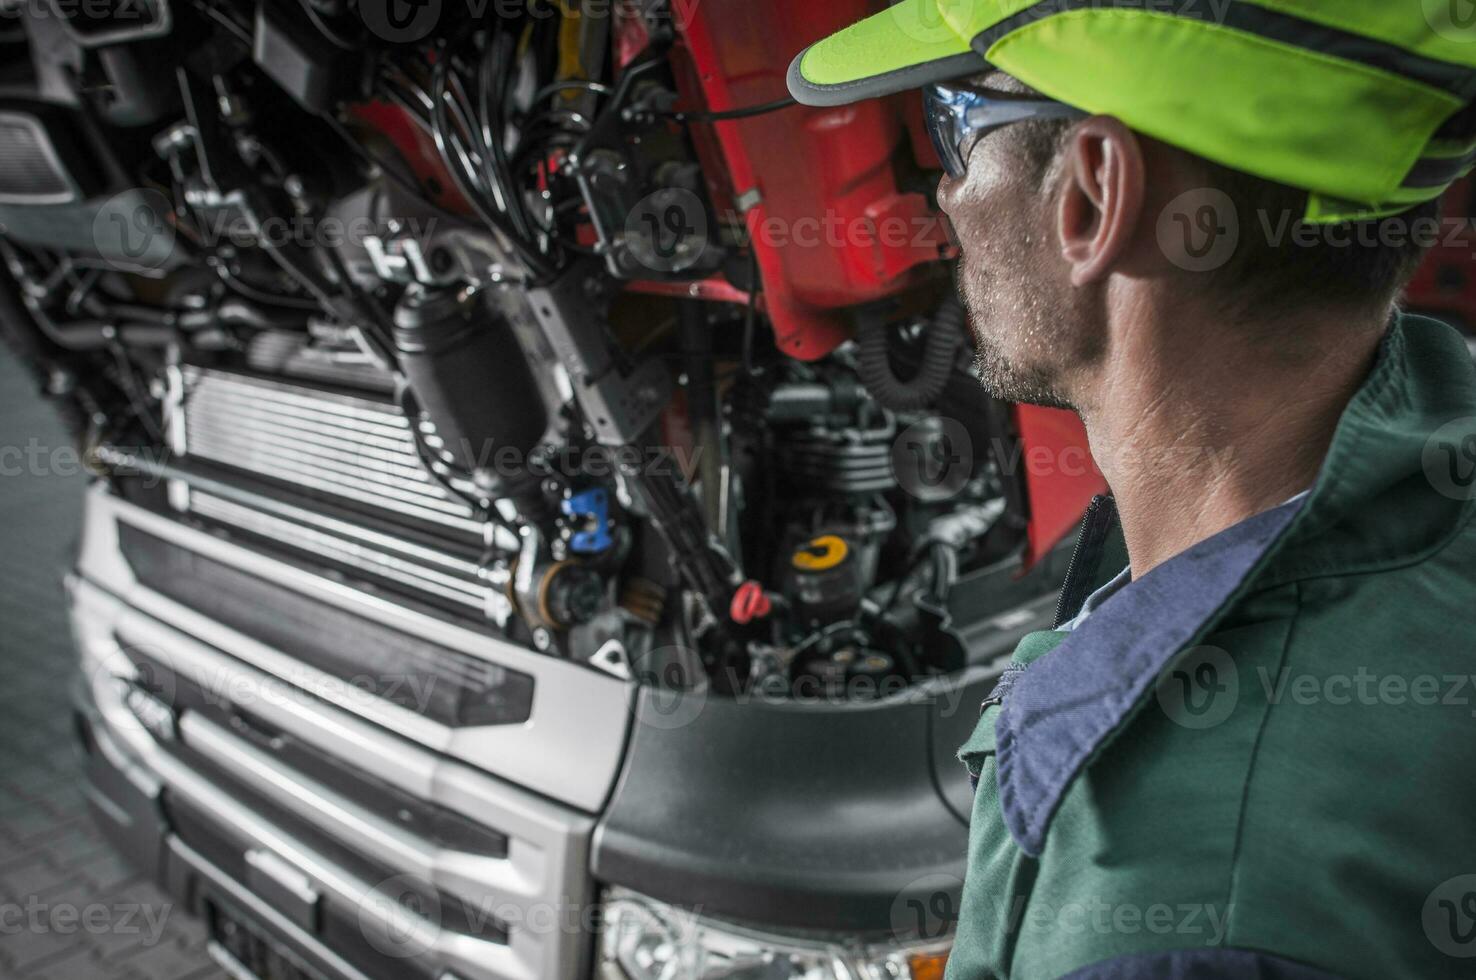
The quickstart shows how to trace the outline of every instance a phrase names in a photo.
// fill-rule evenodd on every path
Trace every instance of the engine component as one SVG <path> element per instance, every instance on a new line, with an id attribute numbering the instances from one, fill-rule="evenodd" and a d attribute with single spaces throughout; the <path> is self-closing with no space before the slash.
<path id="1" fill-rule="evenodd" d="M 357 53 L 336 47 L 315 31 L 303 30 L 304 24 L 288 18 L 287 13 L 298 9 L 295 4 L 282 7 L 262 2 L 257 8 L 253 38 L 253 59 L 264 71 L 305 108 L 313 112 L 323 112 L 331 108 L 337 99 L 351 92 L 358 74 L 355 70 Z"/>
<path id="2" fill-rule="evenodd" d="M 566 520 L 568 549 L 577 555 L 596 555 L 606 551 L 615 543 L 610 531 L 610 506 L 607 492 L 602 489 L 594 489 L 568 496 L 560 502 L 560 511 Z"/>
<path id="3" fill-rule="evenodd" d="M 867 429 L 818 425 L 784 435 L 779 451 L 785 482 L 808 494 L 872 494 L 893 489 L 897 483 L 890 459 L 896 434 L 894 425 L 884 420 L 878 420 L 877 424 Z"/>
<path id="4" fill-rule="evenodd" d="M 73 203 L 100 193 L 105 185 L 104 176 L 99 172 L 91 143 L 86 137 L 82 121 L 75 112 L 62 106 L 43 102 L 8 99 L 0 101 L 0 204 L 49 205 Z"/>
<path id="5" fill-rule="evenodd" d="M 836 534 L 826 534 L 815 537 L 794 551 L 790 558 L 790 580 L 796 605 L 802 616 L 817 621 L 829 621 L 856 609 L 869 583 L 864 561 L 845 538 Z"/>
<path id="6" fill-rule="evenodd" d="M 627 582 L 620 598 L 620 605 L 626 612 L 639 621 L 649 626 L 654 626 L 660 622 L 665 609 L 666 597 L 666 590 L 656 583 L 644 578 L 636 578 Z"/>
<path id="7" fill-rule="evenodd" d="M 58 19 L 72 38 L 85 47 L 99 47 L 164 36 L 170 32 L 173 22 L 170 0 L 99 0 L 84 5 L 64 0 L 48 0 L 52 16 Z"/>
<path id="8" fill-rule="evenodd" d="M 523 525 L 520 551 L 510 579 L 511 596 L 525 621 L 533 630 L 535 643 L 546 647 L 550 640 L 543 631 L 561 632 L 591 622 L 604 603 L 605 589 L 601 576 L 591 568 L 575 560 L 551 561 L 540 557 L 543 551 L 541 536 L 531 525 Z"/>
<path id="9" fill-rule="evenodd" d="M 941 393 L 954 368 L 965 322 L 965 311 L 956 295 L 950 295 L 926 329 L 922 359 L 914 375 L 908 380 L 899 379 L 892 366 L 889 345 L 889 328 L 885 321 L 875 320 L 865 325 L 860 334 L 859 374 L 867 389 L 882 406 L 895 411 L 917 411 L 932 405 Z"/>
<path id="10" fill-rule="evenodd" d="M 713 239 L 708 208 L 698 193 L 702 188 L 699 171 L 683 164 L 680 141 L 656 120 L 658 112 L 669 110 L 677 95 L 660 81 L 663 65 L 661 61 L 649 61 L 628 67 L 606 111 L 596 120 L 572 154 L 572 168 L 612 276 L 625 279 L 691 278 L 720 267 L 724 252 Z"/>
<path id="11" fill-rule="evenodd" d="M 573 382 L 575 396 L 599 444 L 615 447 L 636 443 L 659 415 L 670 398 L 670 376 L 658 362 L 648 359 L 633 368 L 620 364 L 615 355 L 616 347 L 593 307 L 600 298 L 597 288 L 592 296 L 590 286 L 599 286 L 587 268 L 576 268 L 548 287 L 529 290 L 528 297 L 536 322 Z"/>
<path id="12" fill-rule="evenodd" d="M 493 499 L 524 491 L 532 478 L 527 469 L 528 455 L 545 433 L 548 421 L 540 393 L 516 337 L 506 323 L 491 319 L 479 293 L 469 289 L 429 289 L 413 285 L 407 292 L 394 314 L 395 346 L 416 403 L 434 429 L 434 447 L 466 473 L 475 473 L 478 484 Z"/>
<path id="13" fill-rule="evenodd" d="M 883 652 L 859 646 L 848 645 L 805 661 L 800 668 L 801 674 L 817 681 L 824 696 L 849 699 L 874 697 L 881 693 L 884 680 L 895 673 L 896 663 L 894 658 Z"/>
<path id="14" fill-rule="evenodd" d="M 539 591 L 540 605 L 538 618 L 556 629 L 566 629 L 589 622 L 599 610 L 603 597 L 603 585 L 598 575 L 591 570 L 570 562 L 564 562 L 551 567 L 539 577 L 540 583 Z"/>

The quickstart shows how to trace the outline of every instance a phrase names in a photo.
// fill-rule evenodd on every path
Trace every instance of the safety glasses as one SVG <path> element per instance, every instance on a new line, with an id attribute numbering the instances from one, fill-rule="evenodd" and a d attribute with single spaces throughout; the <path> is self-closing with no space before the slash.
<path id="1" fill-rule="evenodd" d="M 969 154 L 982 136 L 1010 125 L 1032 119 L 1084 119 L 1088 114 L 1071 106 L 1044 97 L 1020 95 L 954 85 L 935 84 L 924 87 L 925 116 L 930 137 L 947 174 L 954 178 L 964 177 Z"/>

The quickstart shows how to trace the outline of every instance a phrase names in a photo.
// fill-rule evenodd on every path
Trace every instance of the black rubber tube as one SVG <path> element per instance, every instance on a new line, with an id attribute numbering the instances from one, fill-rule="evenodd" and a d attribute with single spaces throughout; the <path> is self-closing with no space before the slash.
<path id="1" fill-rule="evenodd" d="M 922 358 L 915 375 L 904 381 L 896 376 L 890 360 L 887 324 L 878 321 L 865 326 L 859 336 L 858 373 L 867 390 L 884 407 L 894 411 L 917 411 L 931 406 L 943 391 L 954 365 L 957 350 L 963 336 L 965 313 L 957 297 L 950 296 L 935 314 L 927 331 Z"/>

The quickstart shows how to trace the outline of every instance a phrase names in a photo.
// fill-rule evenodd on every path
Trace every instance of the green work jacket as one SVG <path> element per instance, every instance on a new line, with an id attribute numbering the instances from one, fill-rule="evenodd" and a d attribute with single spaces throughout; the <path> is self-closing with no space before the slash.
<path id="1" fill-rule="evenodd" d="M 1204 541 L 1113 594 L 1073 631 L 1027 635 L 959 756 L 978 780 L 963 897 L 948 979 L 1090 977 L 1476 977 L 1476 509 L 1476 373 L 1463 338 L 1446 325 L 1406 315 L 1393 323 L 1370 376 L 1347 407 L 1312 492 Z M 1120 537 L 1111 500 L 1100 497 L 1091 510 L 1063 594 L 1061 621 L 1069 620 L 1094 585 L 1122 567 L 1102 562 Z"/>

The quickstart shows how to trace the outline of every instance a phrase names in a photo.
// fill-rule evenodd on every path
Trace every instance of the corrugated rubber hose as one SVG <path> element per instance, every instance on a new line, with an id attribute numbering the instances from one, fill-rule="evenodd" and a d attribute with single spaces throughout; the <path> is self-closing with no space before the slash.
<path id="1" fill-rule="evenodd" d="M 860 333 L 858 371 L 864 386 L 882 406 L 894 411 L 916 411 L 930 406 L 942 392 L 954 366 L 957 350 L 962 340 L 965 317 L 963 306 L 956 296 L 950 296 L 937 311 L 927 329 L 922 357 L 915 375 L 906 381 L 897 377 L 890 360 L 887 324 L 879 321 L 866 325 Z"/>

